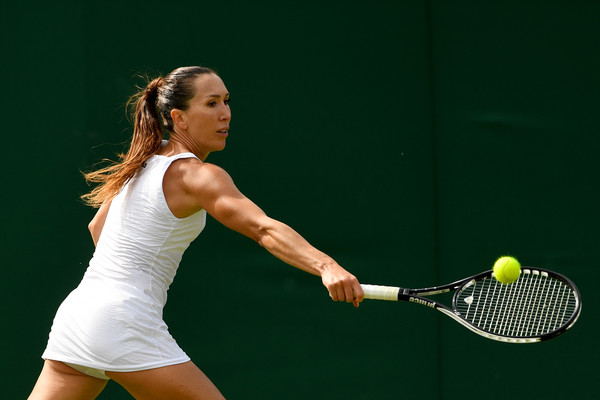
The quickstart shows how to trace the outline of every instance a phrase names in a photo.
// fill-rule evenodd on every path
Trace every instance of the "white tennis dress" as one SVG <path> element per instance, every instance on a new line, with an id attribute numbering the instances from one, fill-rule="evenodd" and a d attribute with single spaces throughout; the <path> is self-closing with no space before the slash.
<path id="1" fill-rule="evenodd" d="M 168 289 L 175 275 L 183 253 L 204 228 L 206 221 L 206 212 L 202 210 L 186 218 L 176 218 L 168 208 L 162 188 L 163 177 L 168 167 L 177 159 L 195 157 L 192 153 L 184 153 L 170 157 L 154 155 L 113 200 L 93 256 L 80 284 L 62 303 L 54 319 L 47 347 L 41 358 L 55 360 L 101 370 L 121 372 L 137 371 L 182 363 L 191 360 L 171 336 L 162 317 Z"/>

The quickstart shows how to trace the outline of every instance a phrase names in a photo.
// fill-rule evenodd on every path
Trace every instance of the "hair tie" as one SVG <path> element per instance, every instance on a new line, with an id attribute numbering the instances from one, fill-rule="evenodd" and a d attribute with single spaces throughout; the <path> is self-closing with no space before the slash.
<path id="1" fill-rule="evenodd" d="M 164 78 L 160 77 L 159 77 L 150 82 L 146 88 L 144 92 L 147 98 L 156 99 L 158 92 L 159 87 L 161 86 L 164 81 Z"/>

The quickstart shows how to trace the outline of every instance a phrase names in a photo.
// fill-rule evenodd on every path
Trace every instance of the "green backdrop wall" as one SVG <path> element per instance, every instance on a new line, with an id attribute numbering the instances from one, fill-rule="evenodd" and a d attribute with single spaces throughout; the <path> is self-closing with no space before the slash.
<path id="1" fill-rule="evenodd" d="M 136 73 L 167 73 L 178 66 L 201 64 L 218 70 L 232 94 L 233 126 L 226 151 L 208 158 L 227 169 L 243 192 L 274 217 L 283 220 L 366 282 L 417 287 L 444 283 L 489 268 L 497 256 L 510 252 L 525 264 L 555 269 L 571 277 L 583 290 L 583 316 L 571 332 L 553 341 L 536 345 L 506 345 L 482 339 L 436 313 L 413 305 L 366 302 L 357 310 L 330 301 L 318 279 L 288 267 L 250 241 L 210 220 L 207 229 L 185 254 L 164 315 L 180 345 L 230 399 L 394 399 L 398 398 L 455 399 L 467 391 L 479 398 L 591 398 L 598 350 L 595 340 L 597 294 L 590 278 L 598 266 L 599 138 L 600 3 L 591 1 L 407 1 L 199 2 L 46 2 L 6 5 L 2 14 L 4 159 L 2 210 L 2 364 L 3 398 L 26 398 L 42 366 L 41 356 L 56 307 L 80 279 L 94 250 L 86 228 L 95 211 L 83 206 L 77 197 L 88 189 L 79 173 L 121 150 L 131 131 L 123 107 L 137 82 Z M 119 386 L 111 382 L 100 399 L 130 398 Z"/>

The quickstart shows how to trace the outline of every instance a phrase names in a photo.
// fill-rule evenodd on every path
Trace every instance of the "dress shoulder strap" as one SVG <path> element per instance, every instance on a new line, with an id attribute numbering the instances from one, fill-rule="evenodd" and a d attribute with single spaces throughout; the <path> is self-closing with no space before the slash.
<path id="1" fill-rule="evenodd" d="M 196 155 L 190 152 L 184 152 L 186 153 L 182 153 L 171 156 L 169 158 L 171 161 L 172 162 L 179 159 L 188 158 L 195 158 L 200 161 L 201 161 Z"/>

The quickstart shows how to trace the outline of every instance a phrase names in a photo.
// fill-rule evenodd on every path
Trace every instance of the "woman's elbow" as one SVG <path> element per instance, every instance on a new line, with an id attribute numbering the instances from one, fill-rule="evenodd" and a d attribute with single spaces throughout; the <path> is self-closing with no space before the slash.
<path id="1" fill-rule="evenodd" d="M 269 249 L 273 245 L 274 239 L 273 237 L 275 221 L 270 218 L 266 218 L 259 224 L 253 229 L 250 235 L 251 239 L 253 240 L 265 249 Z"/>
<path id="2" fill-rule="evenodd" d="M 88 227 L 89 232 L 94 236 L 95 232 L 99 229 L 100 222 L 96 217 L 89 222 Z"/>
<path id="3" fill-rule="evenodd" d="M 268 248 L 269 236 L 267 230 L 263 229 L 258 229 L 249 236 L 253 240 L 262 247 L 264 248 Z"/>
<path id="4" fill-rule="evenodd" d="M 101 230 L 102 230 L 102 226 L 98 220 L 94 219 L 88 224 L 88 229 L 93 240 L 94 244 L 96 244 L 99 238 Z"/>

